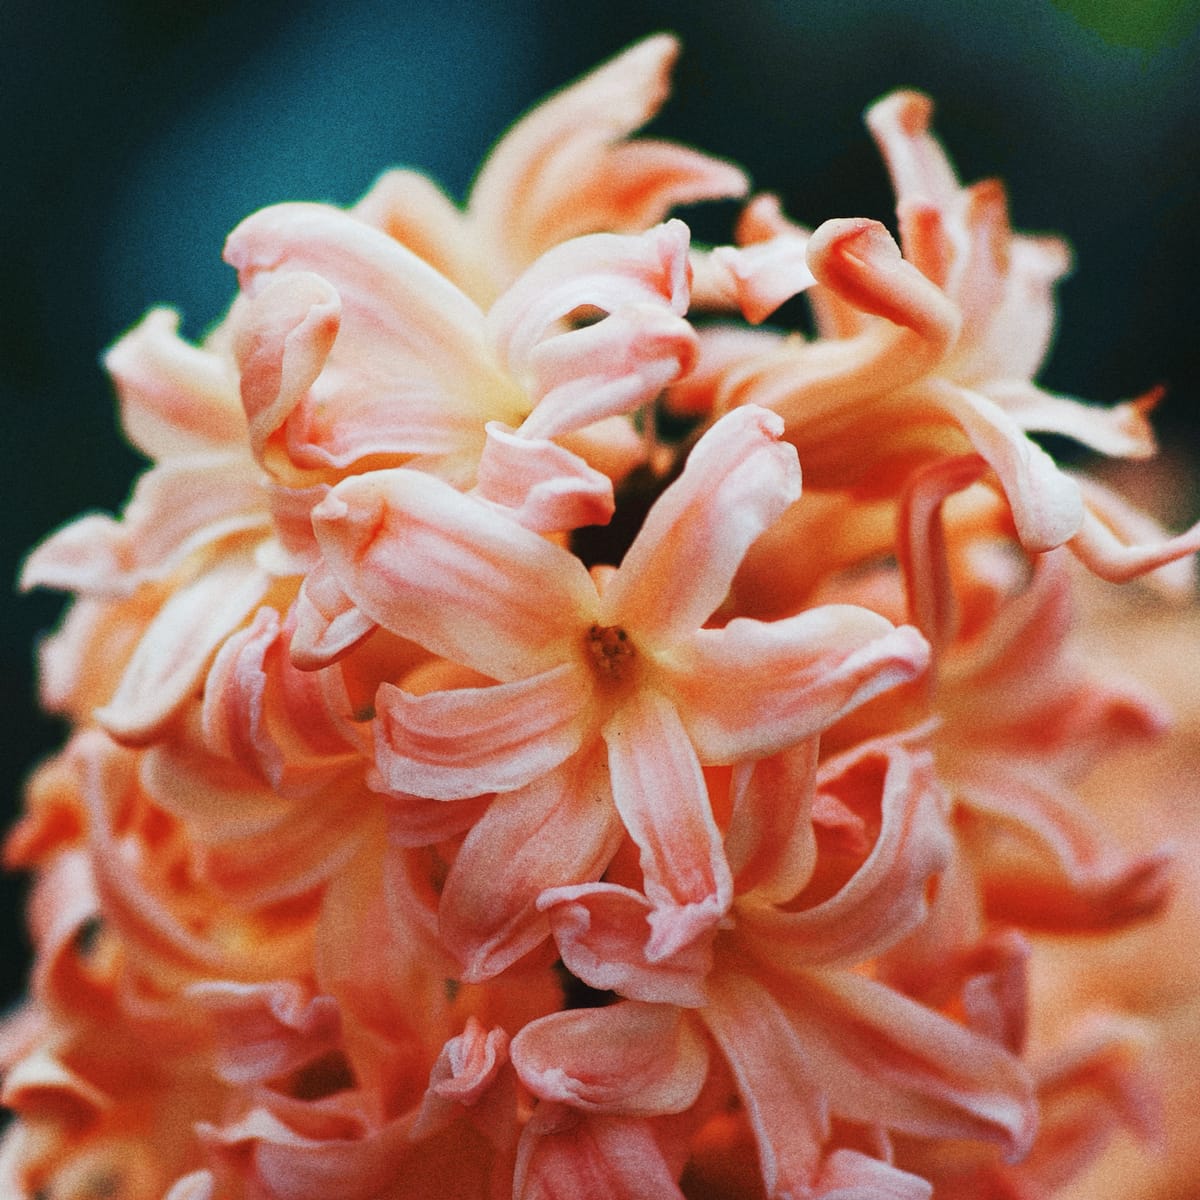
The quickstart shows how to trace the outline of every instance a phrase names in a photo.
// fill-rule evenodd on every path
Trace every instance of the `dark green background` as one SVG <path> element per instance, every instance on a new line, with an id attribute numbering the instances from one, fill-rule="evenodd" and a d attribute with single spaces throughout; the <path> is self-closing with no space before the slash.
<path id="1" fill-rule="evenodd" d="M 1166 441 L 1194 444 L 1197 406 L 1197 271 L 1200 266 L 1200 50 L 1195 3 L 1167 0 L 1013 0 L 992 5 L 915 0 L 613 2 L 576 7 L 557 0 L 233 2 L 229 0 L 63 3 L 7 0 L 0 8 L 0 397 L 4 413 L 3 642 L 5 767 L 0 804 L 12 808 L 28 766 L 60 740 L 61 731 L 34 711 L 30 647 L 60 610 L 56 597 L 10 595 L 21 554 L 43 534 L 85 508 L 119 507 L 139 464 L 115 431 L 111 398 L 98 355 L 152 303 L 174 303 L 193 337 L 219 316 L 231 294 L 233 274 L 219 259 L 224 234 L 243 216 L 268 202 L 301 198 L 351 202 L 390 164 L 420 165 L 460 197 L 483 153 L 510 120 L 542 95 L 641 35 L 671 28 L 686 42 L 675 96 L 655 129 L 742 162 L 760 187 L 780 191 L 794 216 L 812 224 L 834 215 L 890 216 L 889 188 L 859 116 L 866 103 L 898 84 L 922 86 L 940 103 L 938 125 L 966 178 L 1000 174 L 1011 186 L 1015 223 L 1026 229 L 1062 231 L 1077 249 L 1077 270 L 1062 290 L 1061 334 L 1043 378 L 1051 387 L 1109 401 L 1167 381 L 1172 395 L 1158 423 Z M 3 996 L 13 995 L 24 969 L 17 934 L 18 881 L 3 885 Z M 722 209 L 701 232 L 716 237 L 731 213 Z"/>

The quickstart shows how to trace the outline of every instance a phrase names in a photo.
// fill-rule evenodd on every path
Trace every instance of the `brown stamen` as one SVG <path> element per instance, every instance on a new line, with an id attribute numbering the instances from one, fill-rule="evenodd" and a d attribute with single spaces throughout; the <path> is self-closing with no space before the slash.
<path id="1" fill-rule="evenodd" d="M 593 623 L 588 634 L 588 649 L 603 675 L 615 679 L 621 678 L 630 660 L 635 654 L 635 649 L 625 630 L 618 626 L 601 626 Z"/>

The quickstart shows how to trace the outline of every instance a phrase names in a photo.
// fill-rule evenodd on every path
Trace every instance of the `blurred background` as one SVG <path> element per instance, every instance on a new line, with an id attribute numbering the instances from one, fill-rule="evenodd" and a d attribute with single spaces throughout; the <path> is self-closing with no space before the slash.
<path id="1" fill-rule="evenodd" d="M 0 815 L 9 824 L 27 770 L 61 741 L 63 729 L 35 711 L 32 647 L 63 607 L 55 595 L 14 596 L 12 583 L 23 555 L 36 540 L 84 509 L 119 509 L 142 463 L 120 438 L 99 355 L 152 304 L 178 307 L 186 336 L 198 338 L 230 302 L 235 276 L 220 258 L 224 235 L 251 210 L 285 199 L 353 202 L 388 165 L 419 166 L 461 199 L 480 160 L 508 124 L 540 97 L 646 33 L 673 29 L 685 42 L 674 96 L 653 130 L 738 161 L 760 188 L 779 192 L 792 216 L 811 225 L 836 215 L 891 219 L 891 191 L 860 117 L 867 103 L 900 84 L 925 88 L 938 102 L 937 126 L 966 180 L 995 175 L 1008 181 L 1017 228 L 1064 233 L 1076 251 L 1076 270 L 1061 289 L 1061 330 L 1041 379 L 1050 388 L 1109 402 L 1165 382 L 1170 390 L 1157 422 L 1163 441 L 1186 455 L 1197 447 L 1200 225 L 1200 0 L 1006 0 L 987 6 L 943 0 L 617 0 L 570 7 L 557 0 L 71 0 L 4 0 L 0 8 L 0 379 L 6 467 L 0 593 L 5 712 Z M 0 1007 L 19 991 L 25 970 L 19 878 L 0 883 Z M 711 240 L 727 233 L 734 210 L 723 207 L 699 219 L 698 234 Z M 1180 488 L 1176 520 L 1196 519 L 1197 494 Z"/>

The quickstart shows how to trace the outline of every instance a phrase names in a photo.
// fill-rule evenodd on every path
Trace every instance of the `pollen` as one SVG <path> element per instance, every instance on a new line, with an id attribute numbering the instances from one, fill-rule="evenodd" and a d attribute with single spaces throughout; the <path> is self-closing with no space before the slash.
<path id="1" fill-rule="evenodd" d="M 589 630 L 587 642 L 589 651 L 603 676 L 612 679 L 619 679 L 623 677 L 635 654 L 635 649 L 626 631 L 618 626 L 602 626 L 594 623 Z"/>

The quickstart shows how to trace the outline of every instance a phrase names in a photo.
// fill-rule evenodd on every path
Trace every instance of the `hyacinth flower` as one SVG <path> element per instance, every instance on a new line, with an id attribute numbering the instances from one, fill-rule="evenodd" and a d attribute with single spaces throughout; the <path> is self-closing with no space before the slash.
<path id="1" fill-rule="evenodd" d="M 785 220 L 772 197 L 760 197 L 747 212 L 740 235 L 752 253 L 775 247 L 771 291 L 747 288 L 742 311 L 755 323 L 769 314 L 770 306 L 802 291 L 809 295 L 821 337 L 815 340 L 719 333 L 710 340 L 711 401 L 718 411 L 748 401 L 783 413 L 812 485 L 890 492 L 923 461 L 975 451 L 986 461 L 1007 499 L 1023 546 L 1037 553 L 1065 544 L 1103 578 L 1123 581 L 1189 557 L 1200 547 L 1200 526 L 1168 539 L 1140 514 L 1091 480 L 1082 483 L 1056 465 L 1029 433 L 1058 433 L 1106 455 L 1146 459 L 1156 450 L 1147 416 L 1160 393 L 1110 408 L 1049 393 L 1032 382 L 1053 332 L 1052 284 L 1069 268 L 1069 255 L 1060 239 L 1015 234 L 1009 223 L 1003 186 L 994 179 L 963 188 L 929 126 L 932 104 L 919 93 L 898 92 L 873 105 L 866 118 L 887 162 L 897 196 L 900 246 L 878 221 L 838 218 L 809 233 Z M 679 402 L 686 411 L 700 403 L 694 388 L 686 387 Z M 1164 586 L 1181 587 L 1178 572 L 1163 576 Z"/>
<path id="2" fill-rule="evenodd" d="M 1162 998 L 1194 905 L 1168 907 L 1173 858 L 1118 794 L 1112 763 L 1141 762 L 1170 720 L 1164 707 L 1097 648 L 1095 603 L 1078 607 L 1076 566 L 1186 596 L 1196 530 L 1171 539 L 1085 471 L 1066 473 L 1028 435 L 1063 433 L 1109 456 L 1149 456 L 1151 397 L 1104 410 L 1034 385 L 1053 323 L 1052 285 L 1068 261 L 1060 242 L 1012 233 L 998 183 L 961 187 L 929 129 L 929 102 L 898 92 L 868 114 L 898 192 L 899 243 L 872 221 L 834 219 L 810 234 L 758 196 L 739 219 L 733 246 L 697 246 L 674 206 L 746 192 L 736 166 L 637 133 L 666 100 L 675 39 L 652 36 L 531 110 L 495 146 L 461 208 L 417 171 L 390 171 L 351 209 L 290 202 L 247 217 L 225 246 L 240 289 L 223 323 L 195 347 L 156 309 L 107 356 L 128 437 L 152 460 L 120 518 L 85 516 L 31 554 L 22 582 L 73 592 L 72 609 L 42 651 L 42 701 L 74 725 L 65 749 L 36 770 L 4 861 L 33 874 L 31 995 L 0 1027 L 3 1100 L 16 1116 L 0 1143 L 0 1189 L 24 1200 L 550 1199 L 957 1200 L 986 1195 L 1046 1200 L 1128 1153 L 1127 1134 L 1192 1155 L 1178 1121 L 1187 1084 L 1171 1074 L 1160 1126 L 1152 1060 L 1161 1039 L 1185 1062 L 1195 1043 L 1187 1013 L 1115 988 L 1103 966 L 1140 936 Z M 818 336 L 786 338 L 761 324 L 797 291 L 812 301 Z"/>

